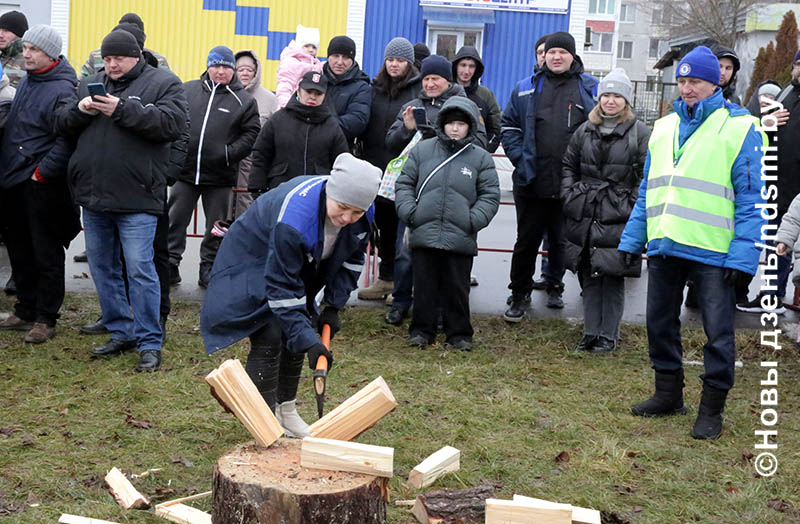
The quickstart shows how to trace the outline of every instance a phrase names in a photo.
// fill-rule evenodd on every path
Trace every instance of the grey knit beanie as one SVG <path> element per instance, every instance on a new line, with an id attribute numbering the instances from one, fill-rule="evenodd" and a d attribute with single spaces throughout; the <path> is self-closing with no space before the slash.
<path id="1" fill-rule="evenodd" d="M 326 188 L 326 195 L 341 203 L 353 206 L 366 211 L 375 199 L 381 180 L 382 174 L 381 170 L 366 161 L 358 159 L 349 153 L 342 153 L 335 159 Z"/>
<path id="2" fill-rule="evenodd" d="M 62 47 L 62 39 L 59 33 L 51 26 L 43 24 L 38 24 L 28 29 L 24 34 L 21 40 L 38 48 L 51 58 L 56 59 L 60 56 Z"/>
<path id="3" fill-rule="evenodd" d="M 384 59 L 395 58 L 403 59 L 413 65 L 415 56 L 413 44 L 405 38 L 401 37 L 395 37 L 386 45 Z"/>
<path id="4" fill-rule="evenodd" d="M 602 94 L 610 93 L 617 94 L 623 97 L 629 105 L 632 105 L 633 93 L 633 89 L 632 84 L 624 69 L 620 68 L 615 68 L 600 81 L 597 95 L 598 101 Z"/>

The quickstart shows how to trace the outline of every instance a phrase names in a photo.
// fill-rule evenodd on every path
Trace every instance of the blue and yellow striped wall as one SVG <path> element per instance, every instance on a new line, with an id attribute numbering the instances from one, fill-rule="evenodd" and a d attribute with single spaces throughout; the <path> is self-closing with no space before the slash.
<path id="1" fill-rule="evenodd" d="M 270 89 L 276 89 L 276 75 L 280 52 L 294 37 L 297 23 L 319 28 L 321 33 L 321 54 L 325 51 L 328 41 L 334 36 L 345 33 L 348 0 L 303 1 L 298 0 L 72 0 L 70 4 L 70 60 L 81 65 L 91 51 L 98 48 L 104 36 L 115 26 L 122 15 L 128 12 L 134 12 L 140 15 L 145 24 L 146 46 L 164 55 L 175 73 L 184 81 L 199 77 L 205 69 L 206 58 L 209 50 L 217 45 L 225 45 L 236 51 L 242 49 L 253 49 L 263 61 L 262 85 Z"/>
<path id="2" fill-rule="evenodd" d="M 261 57 L 263 66 L 262 85 L 275 90 L 279 54 L 294 36 L 297 23 L 319 28 L 321 33 L 320 55 L 324 55 L 328 41 L 334 36 L 346 33 L 349 0 L 70 0 L 70 59 L 76 64 L 81 64 L 91 51 L 98 48 L 103 38 L 126 12 L 137 12 L 145 22 L 146 46 L 164 55 L 175 73 L 184 81 L 199 77 L 205 69 L 207 52 L 216 45 L 226 45 L 234 50 L 253 49 Z M 484 25 L 483 58 L 486 67 L 482 82 L 494 92 L 500 104 L 504 106 L 516 82 L 532 72 L 535 61 L 533 45 L 542 34 L 569 28 L 569 14 L 559 14 L 493 11 L 493 22 Z M 404 36 L 414 43 L 424 41 L 426 36 L 426 21 L 418 0 L 366 0 L 362 68 L 373 77 L 381 67 L 385 44 L 395 36 Z"/>

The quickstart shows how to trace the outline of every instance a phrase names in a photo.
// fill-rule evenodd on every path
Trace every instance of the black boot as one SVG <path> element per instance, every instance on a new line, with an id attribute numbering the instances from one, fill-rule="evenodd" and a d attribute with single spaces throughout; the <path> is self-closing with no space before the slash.
<path id="1" fill-rule="evenodd" d="M 701 400 L 698 410 L 698 415 L 692 430 L 691 436 L 696 439 L 716 439 L 721 435 L 723 422 L 722 417 L 728 391 L 716 388 L 704 382 Z"/>
<path id="2" fill-rule="evenodd" d="M 637 416 L 650 417 L 664 416 L 680 414 L 686 414 L 687 410 L 683 402 L 682 391 L 684 384 L 684 374 L 682 368 L 676 372 L 671 373 L 655 371 L 655 394 L 649 399 L 637 404 L 632 407 L 632 413 Z"/>
<path id="3" fill-rule="evenodd" d="M 574 349 L 578 351 L 591 351 L 594 345 L 597 341 L 598 337 L 590 335 L 584 335 L 582 339 L 577 344 Z"/>

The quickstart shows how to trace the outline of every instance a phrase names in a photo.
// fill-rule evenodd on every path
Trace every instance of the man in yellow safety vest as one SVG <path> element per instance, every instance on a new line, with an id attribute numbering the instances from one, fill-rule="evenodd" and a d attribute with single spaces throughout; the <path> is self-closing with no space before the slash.
<path id="1" fill-rule="evenodd" d="M 764 135 L 756 129 L 757 121 L 745 110 L 724 100 L 720 84 L 719 62 L 709 48 L 700 45 L 687 54 L 678 65 L 676 76 L 681 96 L 674 104 L 675 112 L 655 122 L 638 198 L 624 231 L 618 248 L 627 263 L 636 259 L 647 245 L 648 268 L 647 325 L 650 357 L 655 373 L 655 394 L 649 399 L 633 406 L 632 414 L 645 417 L 684 414 L 682 351 L 679 320 L 684 286 L 688 278 L 695 283 L 707 341 L 704 347 L 703 393 L 692 435 L 696 439 L 718 438 L 722 431 L 722 415 L 728 391 L 734 384 L 735 345 L 734 341 L 735 285 L 756 273 L 760 250 L 756 246 L 764 222 L 755 204 L 761 201 L 762 182 L 760 172 Z"/>

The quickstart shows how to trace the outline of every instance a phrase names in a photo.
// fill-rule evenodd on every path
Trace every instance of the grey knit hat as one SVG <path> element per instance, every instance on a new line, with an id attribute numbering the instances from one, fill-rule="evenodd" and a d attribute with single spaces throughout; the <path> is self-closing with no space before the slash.
<path id="1" fill-rule="evenodd" d="M 326 194 L 332 199 L 344 204 L 350 205 L 363 210 L 367 210 L 375 199 L 381 180 L 382 174 L 381 170 L 366 161 L 358 159 L 349 153 L 342 153 L 335 159 L 326 188 Z"/>
<path id="2" fill-rule="evenodd" d="M 48 25 L 42 24 L 38 24 L 28 29 L 23 35 L 22 40 L 38 48 L 51 58 L 56 59 L 60 56 L 62 48 L 62 38 L 56 29 Z"/>
<path id="3" fill-rule="evenodd" d="M 610 93 L 617 94 L 623 97 L 629 105 L 632 105 L 633 91 L 632 84 L 624 69 L 620 68 L 615 68 L 600 81 L 597 95 L 598 101 L 602 94 Z"/>
<path id="4" fill-rule="evenodd" d="M 387 45 L 385 49 L 384 59 L 395 58 L 403 59 L 412 64 L 414 64 L 415 53 L 413 44 L 405 38 L 401 37 L 394 37 Z"/>

